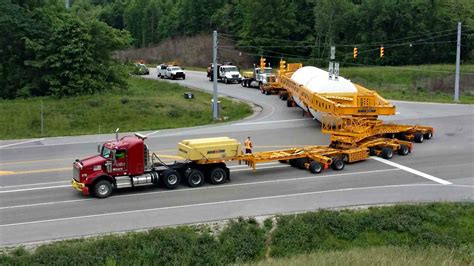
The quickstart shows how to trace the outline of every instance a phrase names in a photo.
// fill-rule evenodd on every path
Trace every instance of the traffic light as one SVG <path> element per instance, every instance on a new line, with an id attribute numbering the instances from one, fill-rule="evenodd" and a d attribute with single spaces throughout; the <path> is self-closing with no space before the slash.
<path id="1" fill-rule="evenodd" d="M 382 45 L 380 48 L 380 58 L 383 58 L 384 56 L 384 48 Z"/>
<path id="2" fill-rule="evenodd" d="M 285 62 L 282 58 L 280 61 L 280 70 L 285 70 L 286 68 L 286 60 Z"/>
<path id="3" fill-rule="evenodd" d="M 355 47 L 353 49 L 353 58 L 356 59 L 357 59 L 358 55 L 358 49 L 359 48 Z"/>
<path id="4" fill-rule="evenodd" d="M 265 65 L 266 59 L 262 57 L 260 59 L 260 67 L 261 69 L 265 68 Z"/>

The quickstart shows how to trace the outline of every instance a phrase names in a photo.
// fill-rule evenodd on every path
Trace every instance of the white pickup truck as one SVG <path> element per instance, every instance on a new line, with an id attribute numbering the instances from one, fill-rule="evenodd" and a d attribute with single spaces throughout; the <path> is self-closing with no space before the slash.
<path id="1" fill-rule="evenodd" d="M 173 66 L 162 64 L 158 66 L 157 67 L 157 77 L 164 79 L 164 78 L 173 79 L 173 80 L 176 79 L 182 78 L 184 81 L 185 77 L 185 73 L 183 69 L 178 66 Z"/>

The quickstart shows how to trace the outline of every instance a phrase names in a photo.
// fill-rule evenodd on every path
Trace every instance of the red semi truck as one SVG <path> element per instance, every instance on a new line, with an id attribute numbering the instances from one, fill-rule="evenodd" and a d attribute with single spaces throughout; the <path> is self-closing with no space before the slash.
<path id="1" fill-rule="evenodd" d="M 185 178 L 189 186 L 194 187 L 202 185 L 206 175 L 212 184 L 220 184 L 226 182 L 229 177 L 229 170 L 224 163 L 218 160 L 211 160 L 204 163 L 197 163 L 192 161 L 176 162 L 172 164 L 166 164 L 159 160 L 154 153 L 150 154 L 148 147 L 144 141 L 146 137 L 136 133 L 135 136 L 128 136 L 112 141 L 107 142 L 100 148 L 100 154 L 80 160 L 78 158 L 73 164 L 73 172 L 72 187 L 86 195 L 91 195 L 101 198 L 107 198 L 115 189 L 157 184 L 162 184 L 169 189 L 174 189 L 181 183 L 181 177 Z"/>

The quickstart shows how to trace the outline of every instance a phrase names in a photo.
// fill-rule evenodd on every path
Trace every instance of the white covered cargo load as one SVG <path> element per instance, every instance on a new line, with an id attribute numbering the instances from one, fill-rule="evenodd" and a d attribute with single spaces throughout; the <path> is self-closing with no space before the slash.
<path id="1" fill-rule="evenodd" d="M 332 94 L 336 95 L 342 93 L 356 93 L 357 89 L 351 81 L 346 79 L 342 77 L 338 77 L 337 81 L 333 79 L 331 81 L 329 78 L 329 74 L 328 72 L 313 66 L 306 66 L 297 70 L 291 77 L 292 80 L 299 84 L 304 86 L 314 93 L 328 94 Z M 311 108 L 307 108 L 301 101 L 297 96 L 293 96 L 293 99 L 297 105 L 304 109 L 309 111 L 317 120 L 321 121 L 321 115 L 322 114 Z"/>

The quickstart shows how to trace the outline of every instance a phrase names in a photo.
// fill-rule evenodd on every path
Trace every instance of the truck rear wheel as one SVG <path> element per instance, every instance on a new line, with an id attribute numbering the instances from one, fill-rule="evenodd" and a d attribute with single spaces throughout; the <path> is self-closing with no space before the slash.
<path id="1" fill-rule="evenodd" d="M 314 174 L 318 174 L 322 172 L 323 168 L 321 164 L 319 162 L 313 161 L 312 161 L 309 166 L 309 168 L 310 172 Z"/>
<path id="2" fill-rule="evenodd" d="M 382 149 L 381 154 L 382 158 L 387 159 L 391 159 L 393 156 L 393 149 L 389 147 L 385 147 L 383 148 Z"/>
<path id="3" fill-rule="evenodd" d="M 111 183 L 107 180 L 100 180 L 94 185 L 93 190 L 94 195 L 98 198 L 107 198 L 112 192 L 113 188 Z"/>
<path id="4" fill-rule="evenodd" d="M 214 167 L 210 172 L 210 182 L 215 185 L 224 183 L 228 178 L 227 173 L 223 168 L 219 167 Z"/>
<path id="5" fill-rule="evenodd" d="M 192 170 L 187 174 L 186 179 L 187 182 L 190 187 L 196 187 L 201 186 L 204 182 L 204 175 L 202 171 L 195 169 Z"/>
<path id="6" fill-rule="evenodd" d="M 331 166 L 334 170 L 339 171 L 344 169 L 345 164 L 343 160 L 338 158 L 334 158 L 332 162 Z"/>
<path id="7" fill-rule="evenodd" d="M 163 172 L 163 183 L 167 189 L 174 189 L 179 185 L 180 181 L 180 176 L 178 172 L 176 170 L 172 169 L 168 169 Z"/>

